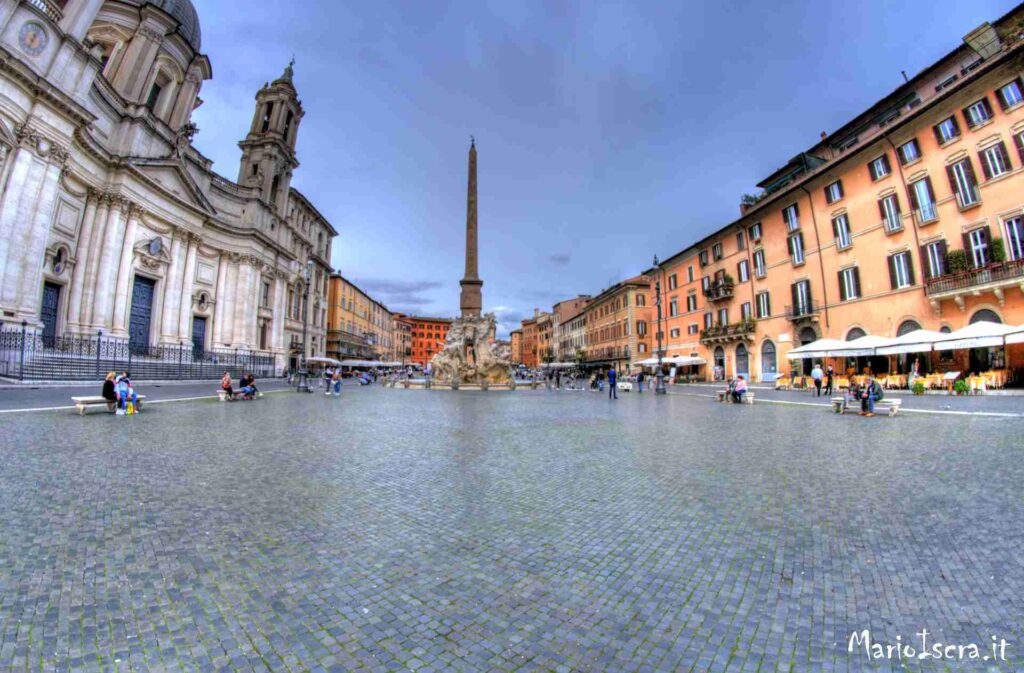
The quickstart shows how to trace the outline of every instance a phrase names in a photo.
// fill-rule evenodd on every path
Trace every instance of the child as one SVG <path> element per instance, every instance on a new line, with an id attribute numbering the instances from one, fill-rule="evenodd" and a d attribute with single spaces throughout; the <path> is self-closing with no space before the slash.
<path id="1" fill-rule="evenodd" d="M 122 376 L 118 377 L 115 383 L 115 389 L 118 402 L 118 409 L 116 413 L 119 415 L 134 414 L 137 406 L 137 396 L 126 372 Z"/>

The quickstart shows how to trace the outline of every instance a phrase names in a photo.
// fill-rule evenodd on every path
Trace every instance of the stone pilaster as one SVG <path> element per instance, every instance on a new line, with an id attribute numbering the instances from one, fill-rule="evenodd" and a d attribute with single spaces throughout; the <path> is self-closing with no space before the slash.
<path id="1" fill-rule="evenodd" d="M 70 291 L 68 318 L 67 324 L 71 331 L 81 331 L 81 312 L 85 281 L 89 264 L 89 246 L 98 208 L 99 196 L 94 190 L 88 190 L 86 209 L 76 246 L 75 259 L 75 265 L 73 270 Z"/>
<path id="2" fill-rule="evenodd" d="M 178 343 L 178 312 L 180 297 L 180 285 L 182 262 L 183 234 L 176 231 L 171 245 L 170 262 L 165 279 L 163 295 L 163 308 L 161 324 L 161 343 Z"/>
<path id="3" fill-rule="evenodd" d="M 184 273 L 182 280 L 179 307 L 178 335 L 180 340 L 191 341 L 191 328 L 192 308 L 191 310 L 193 285 L 195 275 L 196 259 L 198 248 L 201 243 L 201 237 L 190 232 L 187 236 L 187 249 Z"/>
<path id="4" fill-rule="evenodd" d="M 142 212 L 140 208 L 134 205 L 129 205 L 127 212 L 127 225 L 121 248 L 121 253 L 118 265 L 114 301 L 112 332 L 115 336 L 124 337 L 128 336 L 127 325 L 129 306 L 128 289 L 131 283 L 133 274 L 134 248 L 137 229 Z"/>
<path id="5" fill-rule="evenodd" d="M 227 301 L 227 283 L 228 259 L 225 253 L 220 253 L 218 260 L 218 270 L 214 310 L 213 339 L 214 346 L 222 346 L 224 342 L 224 323 L 225 319 L 224 308 Z"/>
<path id="6" fill-rule="evenodd" d="M 97 274 L 92 311 L 92 328 L 109 330 L 112 323 L 112 308 L 116 279 L 119 270 L 117 266 L 124 237 L 124 219 L 123 214 L 128 208 L 128 202 L 122 197 L 113 197 L 107 217 L 102 246 L 97 262 Z"/>

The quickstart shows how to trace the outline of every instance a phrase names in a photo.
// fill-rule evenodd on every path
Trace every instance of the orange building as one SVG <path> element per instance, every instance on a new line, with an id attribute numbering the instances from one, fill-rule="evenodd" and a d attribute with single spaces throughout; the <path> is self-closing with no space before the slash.
<path id="1" fill-rule="evenodd" d="M 540 362 L 538 350 L 538 333 L 537 316 L 539 316 L 539 310 L 535 309 L 535 317 L 522 320 L 522 364 L 529 368 L 536 368 Z"/>
<path id="2" fill-rule="evenodd" d="M 510 338 L 511 358 L 512 364 L 523 364 L 523 332 L 522 328 L 510 331 Z"/>
<path id="3" fill-rule="evenodd" d="M 605 290 L 589 302 L 583 312 L 586 324 L 586 362 L 591 365 L 614 366 L 618 371 L 627 372 L 638 362 L 652 356 L 651 339 L 653 332 L 652 286 L 647 276 L 638 276 L 618 283 Z"/>
<path id="4" fill-rule="evenodd" d="M 405 320 L 411 325 L 411 356 L 408 360 L 412 363 L 425 367 L 437 352 L 443 349 L 452 320 L 444 318 L 406 316 Z"/>
<path id="5" fill-rule="evenodd" d="M 578 315 L 590 300 L 590 295 L 581 295 L 556 303 L 552 309 L 553 355 L 554 361 L 561 362 L 574 360 L 576 354 L 575 349 L 567 349 L 567 339 L 565 335 L 568 327 L 567 322 L 572 318 Z"/>
<path id="6" fill-rule="evenodd" d="M 770 380 L 792 368 L 785 355 L 790 349 L 823 337 L 850 340 L 866 334 L 894 337 L 919 327 L 947 332 L 981 320 L 1024 324 L 1024 43 L 1010 26 L 1019 22 L 1024 12 L 1018 8 L 992 25 L 985 24 L 965 37 L 964 43 L 839 129 L 801 153 L 759 183 L 762 193 L 744 197 L 740 218 L 666 260 L 648 274 L 660 274 L 667 355 L 698 353 L 709 361 L 708 377 L 719 367 L 724 375 L 746 374 L 756 380 Z M 1024 367 L 1024 346 L 1012 346 L 921 357 L 924 369 L 970 371 Z M 907 371 L 907 356 L 876 357 L 869 363 L 877 371 Z M 863 359 L 835 363 L 841 368 L 869 364 Z M 810 368 L 811 362 L 796 360 L 792 369 Z"/>

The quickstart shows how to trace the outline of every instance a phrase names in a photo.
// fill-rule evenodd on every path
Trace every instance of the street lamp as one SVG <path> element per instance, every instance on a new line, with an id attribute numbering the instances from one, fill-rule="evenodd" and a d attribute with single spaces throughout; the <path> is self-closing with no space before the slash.
<path id="1" fill-rule="evenodd" d="M 662 366 L 662 303 L 660 287 L 660 262 L 655 254 L 654 261 L 654 266 L 657 271 L 655 288 L 656 294 L 657 320 L 657 340 L 658 344 L 657 359 L 658 363 L 657 368 L 655 394 L 665 394 L 667 393 L 664 383 L 664 378 Z"/>
<path id="2" fill-rule="evenodd" d="M 313 393 L 309 385 L 308 377 L 306 351 L 307 351 L 307 333 L 308 309 L 310 294 L 310 288 L 314 263 L 312 259 L 307 260 L 305 275 L 305 296 L 303 304 L 302 319 L 302 341 L 300 361 L 296 388 L 296 392 L 300 392 Z"/>

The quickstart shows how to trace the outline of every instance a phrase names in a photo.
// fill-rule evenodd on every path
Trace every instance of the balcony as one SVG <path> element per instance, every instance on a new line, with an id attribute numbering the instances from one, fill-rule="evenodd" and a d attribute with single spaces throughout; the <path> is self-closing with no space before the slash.
<path id="1" fill-rule="evenodd" d="M 812 301 L 792 306 L 786 306 L 784 314 L 787 319 L 793 322 L 808 321 L 817 321 L 817 315 L 823 309 L 819 302 Z"/>
<path id="2" fill-rule="evenodd" d="M 55 23 L 59 22 L 62 17 L 61 3 L 51 0 L 27 0 L 27 4 L 37 9 Z"/>
<path id="3" fill-rule="evenodd" d="M 756 321 L 748 319 L 737 323 L 726 325 L 716 325 L 701 331 L 700 338 L 701 343 L 706 345 L 717 343 L 723 343 L 739 341 L 754 341 L 754 337 L 756 325 Z"/>
<path id="4" fill-rule="evenodd" d="M 1024 292 L 1024 259 L 996 263 L 957 273 L 943 275 L 926 281 L 926 293 L 935 311 L 939 312 L 941 299 L 953 299 L 961 310 L 965 310 L 965 296 L 970 295 L 979 296 L 985 292 L 992 292 L 1000 305 L 1005 305 L 1004 289 L 1017 286 Z"/>
<path id="5" fill-rule="evenodd" d="M 730 281 L 720 281 L 711 284 L 703 293 L 706 299 L 713 302 L 723 300 L 731 299 L 734 295 L 734 283 Z"/>

